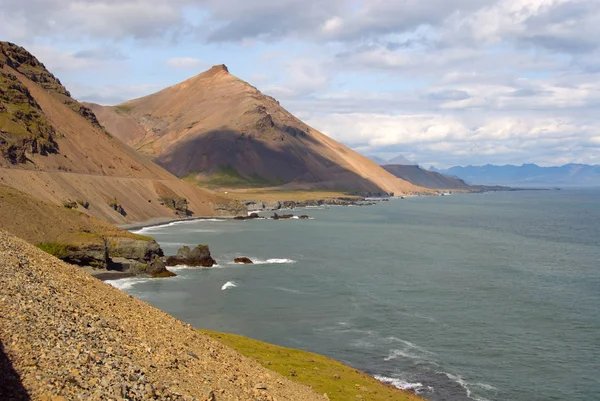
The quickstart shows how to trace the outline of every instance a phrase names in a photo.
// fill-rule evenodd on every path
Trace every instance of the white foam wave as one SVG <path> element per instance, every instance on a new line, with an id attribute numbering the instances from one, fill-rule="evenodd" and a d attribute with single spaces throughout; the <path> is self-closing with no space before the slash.
<path id="1" fill-rule="evenodd" d="M 264 260 L 258 259 L 252 259 L 254 264 L 259 264 L 257 265 L 264 264 L 290 264 L 297 263 L 297 261 L 292 259 L 282 258 L 273 258 L 271 259 Z"/>
<path id="2" fill-rule="evenodd" d="M 237 284 L 233 281 L 228 281 L 228 282 L 224 284 L 221 288 L 221 290 L 228 290 L 228 289 L 237 287 Z"/>
<path id="3" fill-rule="evenodd" d="M 375 375 L 374 378 L 380 381 L 385 383 L 390 384 L 400 389 L 405 390 L 412 390 L 416 392 L 423 388 L 423 384 L 418 382 L 410 382 L 399 378 L 395 378 L 378 375 Z"/>
<path id="4" fill-rule="evenodd" d="M 223 222 L 227 220 L 221 219 L 208 218 L 206 219 L 201 219 L 181 220 L 175 221 L 168 223 L 163 224 L 144 227 L 140 229 L 131 231 L 132 233 L 141 234 L 154 231 L 159 230 L 163 228 L 171 227 L 180 225 L 193 224 L 199 222 Z"/>
<path id="5" fill-rule="evenodd" d="M 388 361 L 396 359 L 400 357 L 411 359 L 415 359 L 419 360 L 424 358 L 423 357 L 414 353 L 412 353 L 406 350 L 394 349 L 392 349 L 386 358 L 383 360 Z"/>
<path id="6" fill-rule="evenodd" d="M 395 342 L 400 343 L 405 345 L 409 348 L 417 350 L 420 352 L 431 355 L 435 355 L 435 353 L 421 347 L 409 341 L 405 340 L 395 337 L 388 337 L 387 340 L 391 342 Z"/>
<path id="7" fill-rule="evenodd" d="M 178 265 L 177 265 L 175 266 L 169 266 L 168 269 L 173 271 L 186 270 L 190 270 L 209 269 L 201 266 Z M 221 266 L 217 264 L 210 267 L 213 268 L 220 268 Z"/>
<path id="8" fill-rule="evenodd" d="M 471 386 L 475 386 L 480 387 L 487 390 L 496 390 L 496 388 L 490 385 L 483 383 L 470 383 L 465 380 L 458 374 L 453 374 L 445 372 L 438 372 L 445 375 L 451 380 L 457 383 L 466 391 L 467 397 L 473 400 L 478 401 L 489 401 L 488 399 L 478 396 L 472 394 Z"/>
<path id="9" fill-rule="evenodd" d="M 131 277 L 129 278 L 125 278 L 113 280 L 106 280 L 105 282 L 120 290 L 125 291 L 132 289 L 134 285 L 150 281 L 153 278 Z"/>

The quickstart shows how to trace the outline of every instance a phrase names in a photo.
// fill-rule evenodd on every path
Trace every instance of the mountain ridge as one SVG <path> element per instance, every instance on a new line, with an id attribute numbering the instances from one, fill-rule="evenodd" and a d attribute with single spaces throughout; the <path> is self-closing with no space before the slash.
<path id="1" fill-rule="evenodd" d="M 180 180 L 142 155 L 136 152 L 102 128 L 92 111 L 72 98 L 66 88 L 45 67 L 37 58 L 19 46 L 8 42 L 0 42 L 0 182 L 26 193 L 38 199 L 59 205 L 78 200 L 89 203 L 91 207 L 79 209 L 84 213 L 115 223 L 125 223 L 174 216 L 174 211 L 161 204 L 160 194 L 166 186 L 173 193 L 188 200 L 190 211 L 200 216 L 214 215 L 217 211 L 213 205 L 228 202 L 224 197 Z M 120 204 L 125 213 L 119 213 L 110 203 Z"/>
<path id="2" fill-rule="evenodd" d="M 210 182 L 211 177 L 228 171 L 243 178 L 246 183 L 292 189 L 304 189 L 313 188 L 403 193 L 423 190 L 390 174 L 369 160 L 304 123 L 282 107 L 276 99 L 262 93 L 252 85 L 232 75 L 226 66 L 218 65 L 200 74 L 150 95 L 128 101 L 113 107 L 88 104 L 108 131 L 134 148 L 154 158 L 156 162 L 177 176 L 201 183 Z"/>
<path id="3" fill-rule="evenodd" d="M 507 164 L 502 166 L 489 164 L 481 166 L 456 166 L 441 170 L 435 169 L 431 170 L 460 178 L 470 184 L 497 185 L 547 186 L 552 185 L 575 186 L 600 186 L 600 165 L 593 165 L 574 163 L 570 163 L 560 166 L 542 167 L 532 163 L 525 163 L 519 166 Z"/>

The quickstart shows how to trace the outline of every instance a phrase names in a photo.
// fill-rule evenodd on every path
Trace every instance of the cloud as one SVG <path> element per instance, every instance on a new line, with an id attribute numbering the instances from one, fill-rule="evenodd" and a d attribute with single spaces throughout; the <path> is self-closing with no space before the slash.
<path id="1" fill-rule="evenodd" d="M 202 66 L 206 66 L 207 64 L 196 58 L 188 57 L 177 57 L 175 58 L 171 58 L 166 61 L 167 65 L 172 68 L 198 68 Z"/>
<path id="2" fill-rule="evenodd" d="M 250 3 L 237 0 L 0 0 L 0 37 L 26 43 L 28 48 L 61 77 L 80 98 L 112 104 L 147 93 L 153 87 L 139 84 L 157 79 L 169 85 L 187 74 L 186 69 L 205 69 L 204 61 L 217 56 L 268 94 L 276 96 L 290 111 L 343 142 L 367 151 L 385 153 L 402 152 L 424 163 L 457 164 L 484 162 L 537 162 L 543 164 L 568 161 L 598 162 L 600 85 L 600 2 L 593 0 L 441 0 L 364 1 L 326 0 L 317 3 L 304 0 L 256 0 Z M 137 72 L 133 84 L 123 77 L 121 87 L 110 81 L 125 67 Z"/>
<path id="3" fill-rule="evenodd" d="M 77 100 L 107 105 L 112 105 L 119 104 L 125 101 L 147 95 L 162 89 L 160 85 L 152 84 L 131 85 L 123 86 L 107 85 L 99 87 L 82 84 L 67 82 L 66 86 Z"/>
<path id="4" fill-rule="evenodd" d="M 545 165 L 564 162 L 564 153 L 571 155 L 571 161 L 586 163 L 598 163 L 600 146 L 596 129 L 582 121 L 548 117 L 532 118 L 497 117 L 485 119 L 477 124 L 468 119 L 447 115 L 428 114 L 396 116 L 354 113 L 352 114 L 335 114 L 308 120 L 310 124 L 334 138 L 343 140 L 367 153 L 404 152 L 422 164 L 444 166 L 464 164 L 464 160 L 469 160 L 471 164 L 536 162 Z M 564 147 L 564 152 L 556 152 L 556 147 Z"/>

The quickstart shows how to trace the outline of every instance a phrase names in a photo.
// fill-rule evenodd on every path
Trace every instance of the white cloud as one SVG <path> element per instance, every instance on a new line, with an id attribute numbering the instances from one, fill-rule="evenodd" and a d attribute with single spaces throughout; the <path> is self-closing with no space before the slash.
<path id="1" fill-rule="evenodd" d="M 177 57 L 175 58 L 171 58 L 166 61 L 167 65 L 172 68 L 199 68 L 207 64 L 196 58 L 188 57 Z"/>

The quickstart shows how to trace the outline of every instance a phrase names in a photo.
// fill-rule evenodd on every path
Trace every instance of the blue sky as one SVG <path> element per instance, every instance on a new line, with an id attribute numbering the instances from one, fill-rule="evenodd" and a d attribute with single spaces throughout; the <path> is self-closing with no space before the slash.
<path id="1" fill-rule="evenodd" d="M 361 152 L 388 158 L 400 153 L 424 165 L 510 164 L 532 163 L 558 165 L 572 162 L 600 164 L 600 11 L 599 0 L 322 0 L 255 0 L 251 2 L 234 0 L 0 0 L 0 38 L 22 45 L 36 55 L 81 100 L 112 104 L 151 93 L 200 73 L 215 64 L 227 64 L 230 72 L 280 100 L 281 104 L 310 125 Z"/>

